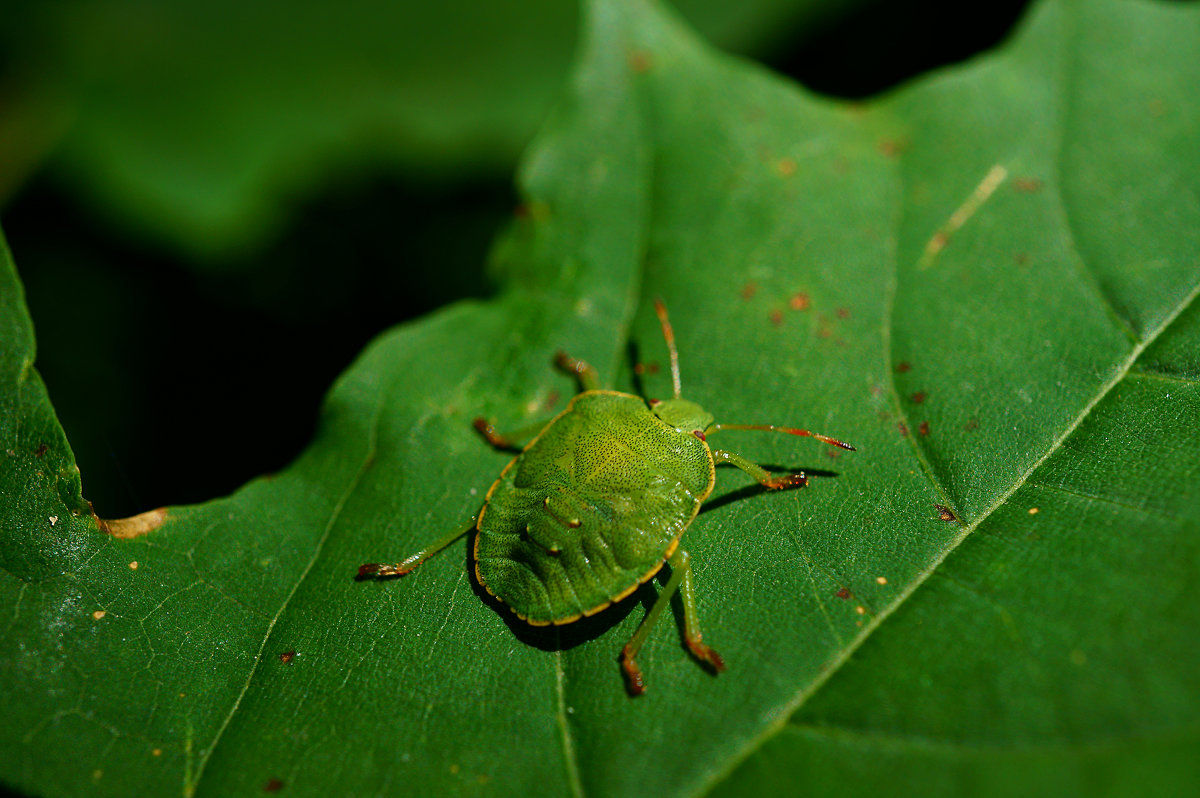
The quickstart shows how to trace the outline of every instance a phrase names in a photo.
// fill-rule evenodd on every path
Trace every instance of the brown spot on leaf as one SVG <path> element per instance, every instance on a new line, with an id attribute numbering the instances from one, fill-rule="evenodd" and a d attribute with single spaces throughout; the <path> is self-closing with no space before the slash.
<path id="1" fill-rule="evenodd" d="M 886 585 L 888 581 L 886 577 L 880 576 L 876 578 L 876 583 L 882 586 Z"/>
<path id="2" fill-rule="evenodd" d="M 1033 193 L 1039 191 L 1043 186 L 1043 181 L 1038 178 L 1026 176 L 1014 179 L 1013 184 L 1014 190 L 1023 193 Z"/>
<path id="3" fill-rule="evenodd" d="M 925 399 L 927 395 L 924 391 L 919 391 L 912 394 L 910 398 L 914 404 L 921 404 Z"/>
<path id="4" fill-rule="evenodd" d="M 263 792 L 272 793 L 280 792 L 284 786 L 284 782 L 278 778 L 271 778 L 263 786 Z"/>
<path id="5" fill-rule="evenodd" d="M 1031 507 L 1028 511 L 1029 515 L 1034 515 L 1038 513 L 1039 512 L 1039 508 L 1035 507 Z"/>
<path id="6" fill-rule="evenodd" d="M 903 361 L 896 365 L 896 371 L 899 373 L 906 373 L 910 371 L 912 367 L 911 364 L 905 361 Z"/>
<path id="7" fill-rule="evenodd" d="M 49 449 L 49 445 L 43 442 L 39 445 L 35 451 L 35 456 L 42 457 Z"/>
<path id="8" fill-rule="evenodd" d="M 293 661 L 296 655 L 296 651 L 293 649 L 280 653 L 279 658 L 282 663 L 289 666 Z"/>
<path id="9" fill-rule="evenodd" d="M 797 164 L 795 160 L 789 157 L 783 157 L 777 162 L 776 167 L 779 174 L 784 177 L 788 177 L 794 174 L 797 170 Z"/>
<path id="10" fill-rule="evenodd" d="M 878 140 L 877 145 L 878 151 L 886 157 L 893 158 L 898 156 L 908 149 L 908 143 L 902 140 L 887 138 Z"/>
<path id="11" fill-rule="evenodd" d="M 97 621 L 103 619 L 107 613 L 103 610 L 97 610 L 92 613 L 92 617 Z"/>
<path id="12" fill-rule="evenodd" d="M 131 561 L 129 564 L 129 568 L 132 570 L 137 570 L 139 567 L 139 562 L 135 560 L 136 561 Z"/>
<path id="13" fill-rule="evenodd" d="M 757 291 L 757 284 L 752 281 L 748 281 L 741 290 L 741 297 L 745 300 L 749 300 L 754 297 Z"/>
<path id="14" fill-rule="evenodd" d="M 843 307 L 835 309 L 836 314 L 838 318 L 845 319 L 849 318 L 850 314 L 850 309 Z"/>
<path id="15" fill-rule="evenodd" d="M 629 54 L 629 64 L 633 71 L 640 74 L 647 72 L 652 67 L 652 60 L 650 54 L 643 50 L 635 50 Z"/>
<path id="16" fill-rule="evenodd" d="M 918 431 L 920 435 L 925 436 L 929 434 L 930 430 L 930 426 L 928 421 L 922 421 L 919 426 Z"/>
<path id="17" fill-rule="evenodd" d="M 935 504 L 935 507 L 938 511 L 940 520 L 948 522 L 953 522 L 958 520 L 956 514 L 949 508 L 940 504 Z"/>
<path id="18" fill-rule="evenodd" d="M 770 311 L 769 316 L 772 325 L 778 327 L 782 325 L 783 319 L 783 312 L 777 308 Z"/>
<path id="19" fill-rule="evenodd" d="M 810 306 L 810 298 L 808 294 L 804 292 L 798 292 L 789 299 L 789 306 L 792 310 L 799 311 L 807 310 Z"/>
<path id="20" fill-rule="evenodd" d="M 837 597 L 844 600 L 849 599 L 852 595 L 850 590 L 846 587 L 842 587 L 836 594 Z"/>
<path id="21" fill-rule="evenodd" d="M 167 508 L 162 507 L 139 514 L 128 518 L 107 520 L 97 518 L 101 530 L 118 539 L 127 539 L 139 537 L 157 529 L 163 524 L 166 519 L 168 512 Z"/>
<path id="22" fill-rule="evenodd" d="M 657 374 L 660 368 L 658 362 L 651 362 L 649 363 L 637 363 L 634 367 L 634 372 L 638 375 L 653 374 Z"/>

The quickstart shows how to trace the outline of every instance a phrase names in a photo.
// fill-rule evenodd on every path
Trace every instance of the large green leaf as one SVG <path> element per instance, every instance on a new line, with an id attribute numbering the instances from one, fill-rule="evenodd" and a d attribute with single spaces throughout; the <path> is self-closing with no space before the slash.
<path id="1" fill-rule="evenodd" d="M 1192 635 L 1198 572 L 1200 291 L 1199 12 L 1194 6 L 1045 0 L 1001 52 L 863 107 L 821 102 L 756 68 L 710 51 L 652 5 L 630 0 L 591 4 L 586 47 L 569 96 L 524 163 L 525 214 L 495 252 L 505 292 L 489 303 L 459 305 L 378 339 L 331 391 L 318 438 L 298 463 L 221 501 L 170 510 L 163 525 L 137 537 L 106 536 L 82 507 L 69 451 L 31 365 L 32 339 L 6 252 L 4 383 L 0 592 L 12 610 L 0 639 L 0 779 L 40 794 L 247 794 L 270 788 L 301 794 L 684 794 L 797 790 L 1181 793 L 1194 779 L 1200 653 Z M 460 544 L 399 583 L 354 583 L 358 563 L 403 556 L 469 517 L 504 460 L 469 429 L 476 414 L 516 427 L 561 405 L 569 383 L 547 367 L 555 348 L 592 361 L 612 384 L 667 393 L 663 349 L 647 299 L 666 297 L 680 342 L 685 393 L 727 421 L 800 423 L 854 441 L 854 455 L 758 433 L 726 433 L 720 444 L 760 461 L 813 472 L 808 490 L 763 494 L 738 472 L 720 472 L 718 495 L 688 533 L 706 638 L 731 666 L 717 679 L 697 667 L 664 622 L 640 657 L 650 693 L 631 701 L 621 687 L 615 656 L 643 613 L 636 600 L 563 630 L 530 630 L 475 596 Z M 632 373 L 629 346 L 651 367 Z"/>

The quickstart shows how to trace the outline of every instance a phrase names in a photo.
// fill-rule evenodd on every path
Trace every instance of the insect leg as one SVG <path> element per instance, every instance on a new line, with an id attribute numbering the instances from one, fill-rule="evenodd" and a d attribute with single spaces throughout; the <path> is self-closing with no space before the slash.
<path id="1" fill-rule="evenodd" d="M 458 528 L 402 561 L 395 564 L 370 563 L 361 565 L 358 570 L 357 579 L 397 577 L 405 576 L 416 568 L 427 559 L 437 553 L 462 536 L 474 527 L 476 518 L 472 518 L 470 524 L 465 528 Z"/>
<path id="2" fill-rule="evenodd" d="M 494 448 L 512 451 L 520 451 L 523 447 L 520 441 L 532 437 L 545 428 L 547 422 L 544 421 L 515 430 L 508 434 L 498 433 L 495 426 L 482 417 L 478 417 L 472 422 L 475 428 Z"/>
<path id="3" fill-rule="evenodd" d="M 583 391 L 597 390 L 600 386 L 598 371 L 586 362 L 572 358 L 564 352 L 560 351 L 555 356 L 555 365 L 562 369 L 572 373 L 577 377 Z"/>
<path id="4" fill-rule="evenodd" d="M 712 454 L 715 464 L 727 463 L 735 466 L 751 476 L 762 485 L 769 489 L 778 489 L 792 487 L 802 487 L 807 485 L 807 478 L 803 472 L 779 475 L 773 474 L 760 466 L 735 453 L 723 450 L 712 450 Z"/>
<path id="5" fill-rule="evenodd" d="M 685 643 L 696 658 L 710 666 L 717 672 L 723 672 L 726 666 L 718 653 L 703 642 L 697 614 L 692 573 L 686 552 L 676 552 L 683 555 L 683 576 L 680 587 L 680 594 L 683 606 Z"/>
<path id="6" fill-rule="evenodd" d="M 629 693 L 634 696 L 645 693 L 644 681 L 640 669 L 635 662 L 635 658 L 648 636 L 651 629 L 676 592 L 682 587 L 682 598 L 684 607 L 685 641 L 692 652 L 698 659 L 709 664 L 717 671 L 722 671 L 725 667 L 719 655 L 701 641 L 693 587 L 691 579 L 690 558 L 686 551 L 677 550 L 668 560 L 672 570 L 671 576 L 633 636 L 623 649 L 620 660 Z"/>

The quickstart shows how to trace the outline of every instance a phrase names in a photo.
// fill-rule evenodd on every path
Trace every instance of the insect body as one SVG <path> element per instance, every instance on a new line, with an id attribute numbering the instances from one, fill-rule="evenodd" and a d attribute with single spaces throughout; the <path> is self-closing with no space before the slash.
<path id="1" fill-rule="evenodd" d="M 472 558 L 477 579 L 483 587 L 530 625 L 566 624 L 597 613 L 632 593 L 669 563 L 672 575 L 620 657 L 630 694 L 644 692 L 643 677 L 634 659 L 654 623 L 677 590 L 682 595 L 685 641 L 694 656 L 715 671 L 725 670 L 721 657 L 701 640 L 688 554 L 679 547 L 680 538 L 714 488 L 715 465 L 726 463 L 744 470 L 769 490 L 807 485 L 803 472 L 775 475 L 732 452 L 709 448 L 708 436 L 725 429 L 771 430 L 812 437 L 849 450 L 849 444 L 805 430 L 761 425 L 721 425 L 700 406 L 681 397 L 677 349 L 664 305 L 656 300 L 656 309 L 671 356 L 674 397 L 648 402 L 633 394 L 597 389 L 597 373 L 585 363 L 559 354 L 557 364 L 577 374 L 584 389 L 511 460 L 491 487 L 473 525 L 477 531 Z M 469 530 L 458 529 L 396 565 L 372 563 L 360 566 L 359 578 L 403 576 Z M 475 425 L 496 447 L 511 448 L 515 444 L 481 419 Z"/>

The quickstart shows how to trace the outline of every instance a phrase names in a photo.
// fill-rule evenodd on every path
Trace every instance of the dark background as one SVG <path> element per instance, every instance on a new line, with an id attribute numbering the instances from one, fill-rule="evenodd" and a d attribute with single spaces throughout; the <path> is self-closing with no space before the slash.
<path id="1" fill-rule="evenodd" d="M 492 290 L 484 270 L 489 244 L 517 204 L 510 171 L 466 170 L 447 177 L 358 169 L 296 202 L 283 230 L 262 245 L 214 261 L 110 223 L 84 200 L 61 169 L 37 168 L 0 207 L 0 217 L 26 290 L 38 342 L 38 365 L 81 468 L 85 495 L 103 518 L 123 517 L 162 505 L 196 503 L 229 493 L 251 478 L 284 468 L 310 441 L 324 393 L 370 339 L 389 327 L 463 297 L 485 297 Z M 796 31 L 782 31 L 745 53 L 817 92 L 840 98 L 869 98 L 928 70 L 968 58 L 1004 39 L 1028 4 L 1007 0 L 987 4 L 867 2 Z M 0 85 L 6 69 L 12 80 L 13 55 L 0 50 Z"/>

